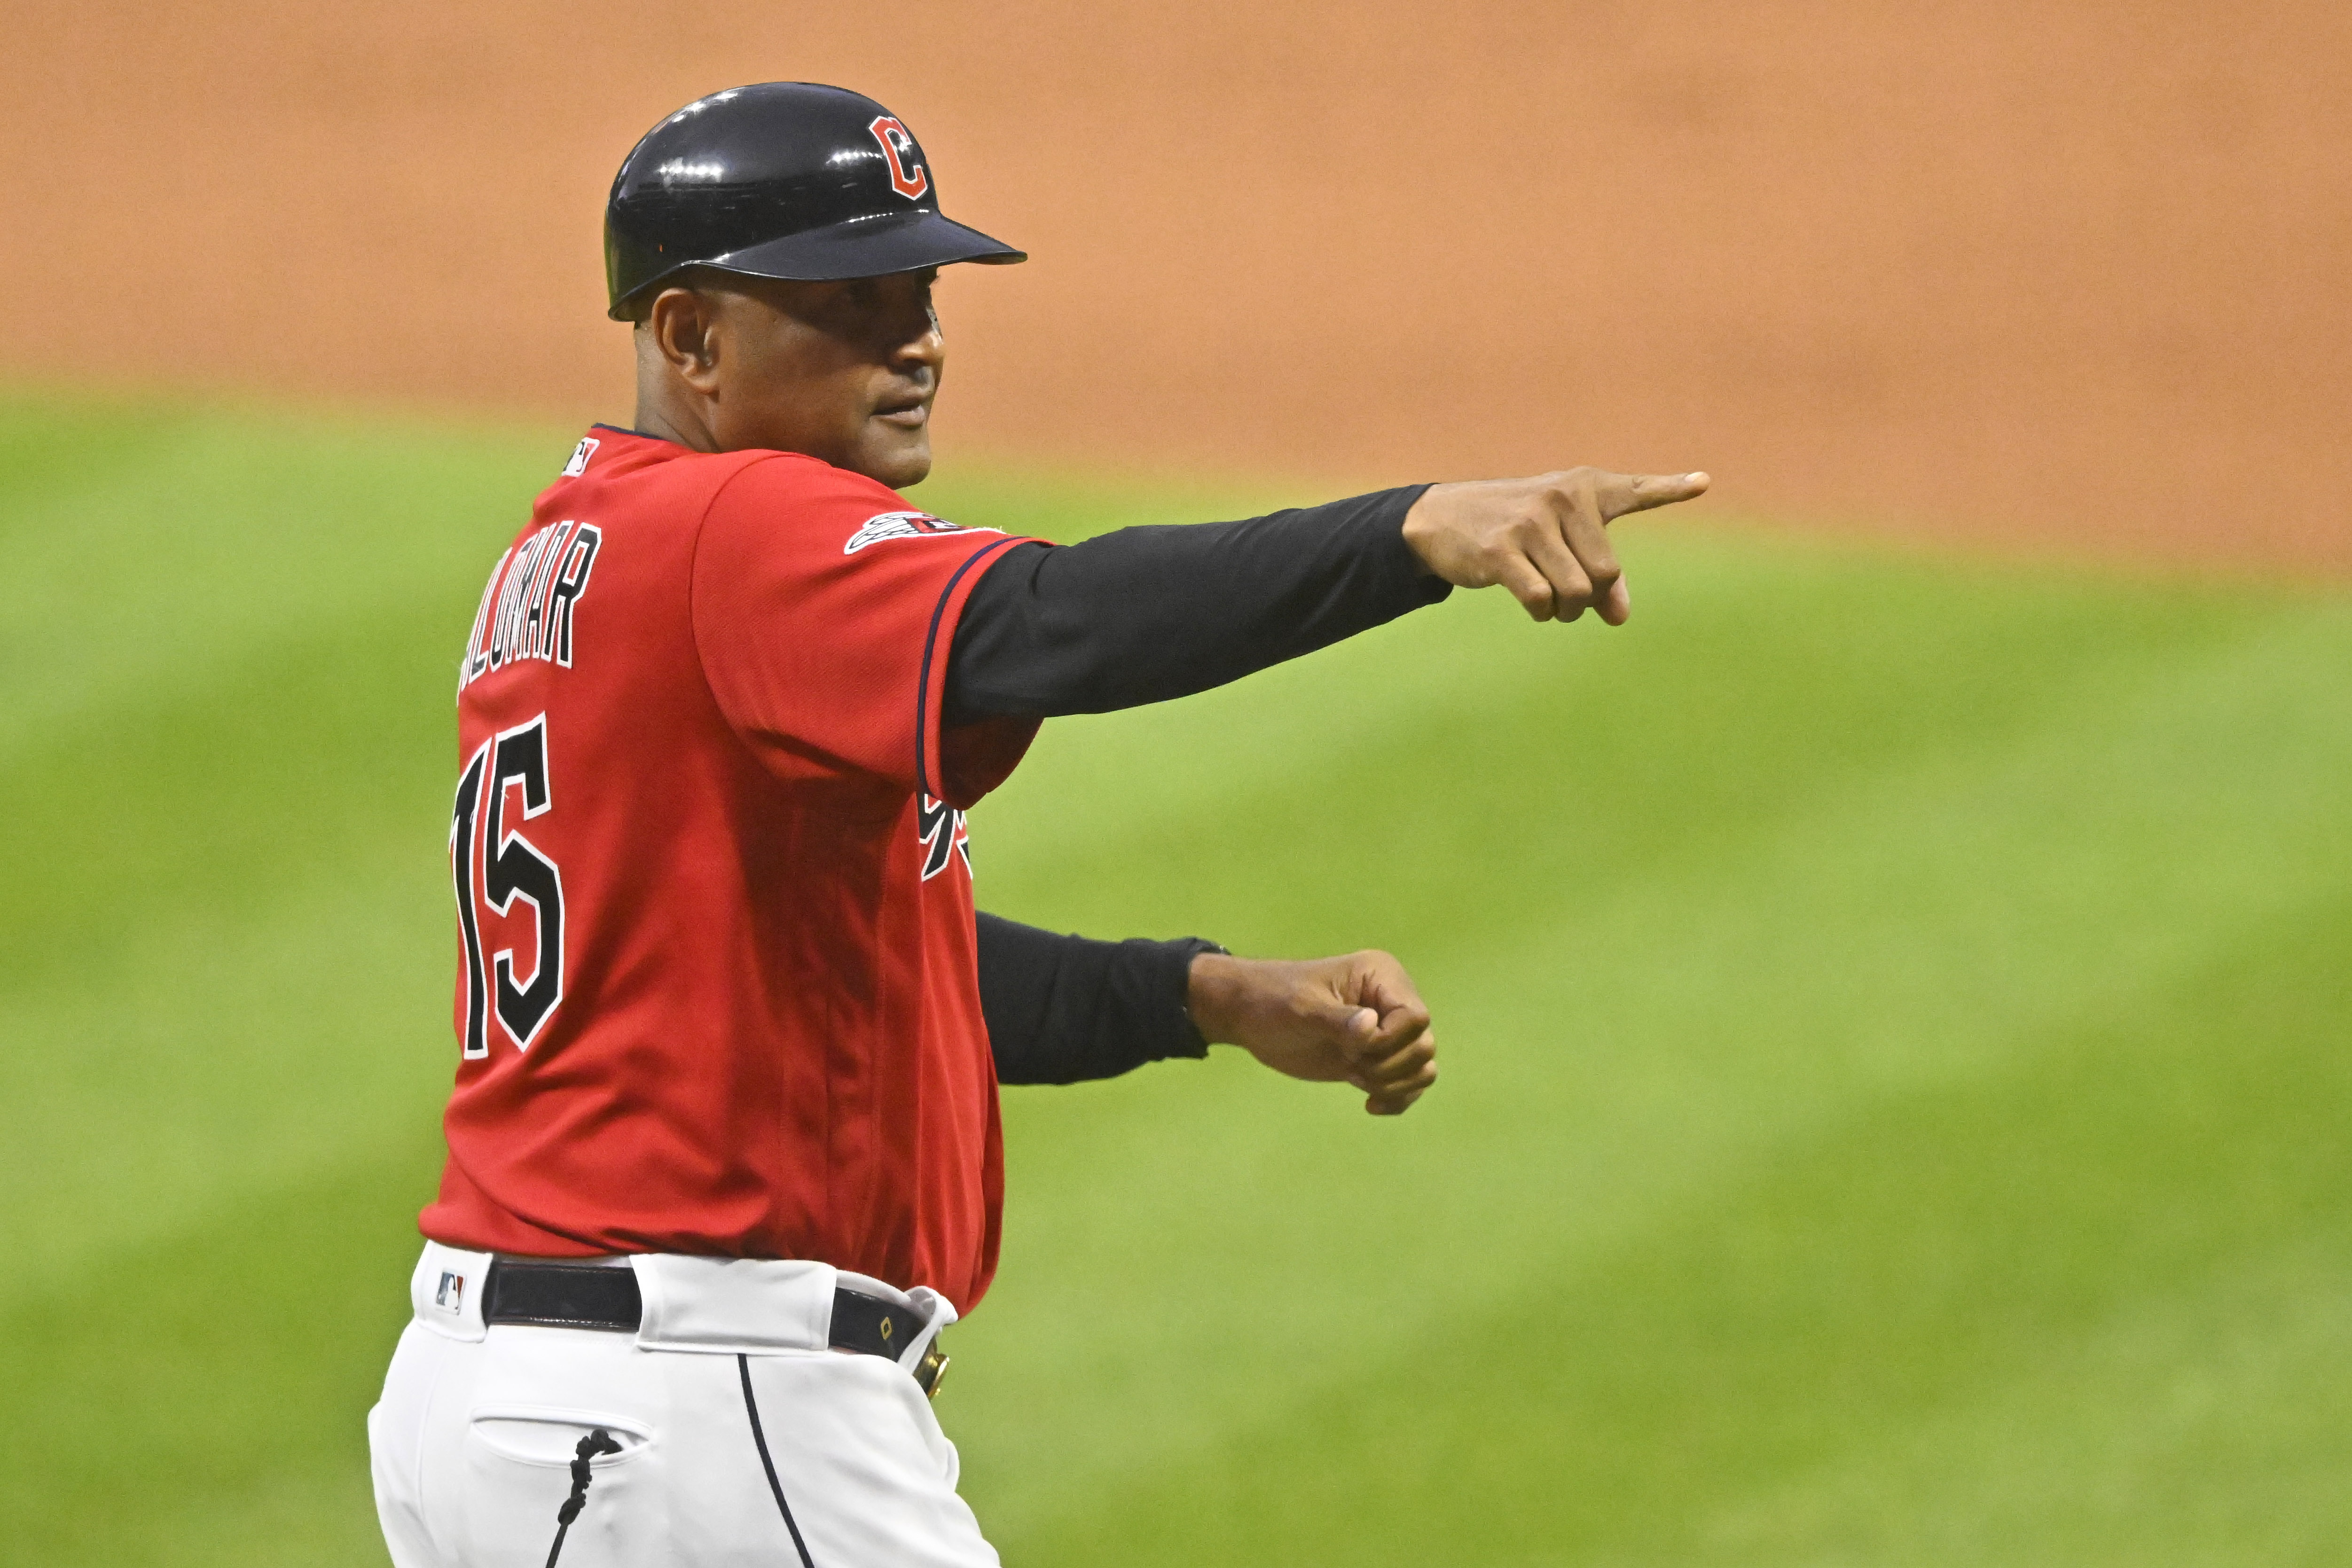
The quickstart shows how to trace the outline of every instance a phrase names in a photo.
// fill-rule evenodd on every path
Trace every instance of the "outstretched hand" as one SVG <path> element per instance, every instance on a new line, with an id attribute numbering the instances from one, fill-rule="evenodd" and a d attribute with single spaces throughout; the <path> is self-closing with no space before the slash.
<path id="1" fill-rule="evenodd" d="M 1573 621 L 1591 607 L 1610 625 L 1622 625 L 1631 610 L 1626 584 L 1605 525 L 1622 515 L 1696 498 L 1711 483 L 1703 471 L 1674 476 L 1632 476 L 1582 468 L 1530 478 L 1432 485 L 1409 510 L 1402 525 L 1404 538 L 1427 572 L 1460 587 L 1506 586 L 1535 620 Z"/>
<path id="2" fill-rule="evenodd" d="M 1402 964 L 1387 952 L 1370 951 L 1313 961 L 1266 961 L 1205 952 L 1192 961 L 1187 1004 L 1195 1025 L 1209 1042 L 1240 1045 L 1277 1072 L 1309 1081 L 1345 1081 L 1366 1094 L 1366 1111 L 1378 1115 L 1402 1114 L 1435 1081 L 1434 1042 L 1429 1013 Z"/>

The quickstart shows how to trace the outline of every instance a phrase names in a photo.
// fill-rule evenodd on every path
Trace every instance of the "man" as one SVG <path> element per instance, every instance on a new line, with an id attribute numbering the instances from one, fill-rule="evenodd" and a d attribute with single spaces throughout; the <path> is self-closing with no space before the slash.
<path id="1" fill-rule="evenodd" d="M 1383 622 L 1462 585 L 1506 584 L 1537 619 L 1625 618 L 1626 590 L 1602 525 L 1618 513 L 1697 495 L 1704 475 L 1643 479 L 1591 472 L 1393 490 L 1246 522 L 1126 531 L 1067 548 L 950 524 L 895 493 L 924 479 L 944 346 L 929 293 L 940 266 L 1024 258 L 940 215 L 931 165 L 904 122 L 853 92 L 770 83 L 700 100 L 647 133 L 618 174 L 606 215 L 612 314 L 634 323 L 639 400 L 634 428 L 592 430 L 491 575 L 459 669 L 460 774 L 449 838 L 459 923 L 458 1072 L 446 1122 L 450 1156 L 412 1287 L 413 1315 L 370 1421 L 380 1513 L 400 1568 L 488 1563 L 968 1565 L 997 1561 L 955 1490 L 956 1458 L 926 1403 L 944 1363 L 939 1331 L 980 1300 L 995 1266 L 1003 1187 L 996 1084 L 1096 1079 L 1230 1041 L 1292 1076 L 1351 1083 L 1376 1114 L 1402 1113 L 1434 1081 L 1430 1019 L 1402 966 L 1377 952 L 1298 963 L 1237 960 L 1207 942 L 1090 943 L 974 912 L 962 811 L 1010 774 L 1045 717 L 1137 705 L 1204 689 Z"/>

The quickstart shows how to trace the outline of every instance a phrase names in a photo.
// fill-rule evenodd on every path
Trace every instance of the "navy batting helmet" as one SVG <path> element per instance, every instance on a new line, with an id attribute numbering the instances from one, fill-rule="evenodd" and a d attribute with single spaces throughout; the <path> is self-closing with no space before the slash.
<path id="1" fill-rule="evenodd" d="M 631 302 L 688 267 L 701 266 L 746 276 L 796 279 L 835 279 L 883 275 L 962 261 L 1009 263 L 1025 259 L 1025 254 L 940 215 L 935 172 L 909 130 L 879 103 L 845 89 L 782 81 L 728 89 L 689 103 L 647 132 L 627 156 L 615 177 L 606 210 L 605 249 L 611 317 L 627 320 Z"/>

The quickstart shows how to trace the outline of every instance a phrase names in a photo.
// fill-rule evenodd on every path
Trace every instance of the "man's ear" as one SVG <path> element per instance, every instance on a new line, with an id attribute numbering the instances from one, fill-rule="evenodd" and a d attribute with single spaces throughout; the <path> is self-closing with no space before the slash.
<path id="1" fill-rule="evenodd" d="M 709 296 L 685 287 L 663 289 L 647 308 L 645 329 L 649 333 L 654 351 L 676 376 L 698 392 L 715 391 L 718 353 L 718 302 Z"/>

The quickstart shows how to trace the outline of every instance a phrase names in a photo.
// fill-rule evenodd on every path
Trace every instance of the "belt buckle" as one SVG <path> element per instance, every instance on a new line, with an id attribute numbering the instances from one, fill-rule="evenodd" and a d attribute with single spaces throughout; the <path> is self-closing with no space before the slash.
<path id="1" fill-rule="evenodd" d="M 939 1387 L 950 1359 L 940 1347 L 939 1340 L 936 1336 L 914 1368 L 911 1375 L 928 1398 L 936 1399 Z"/>

